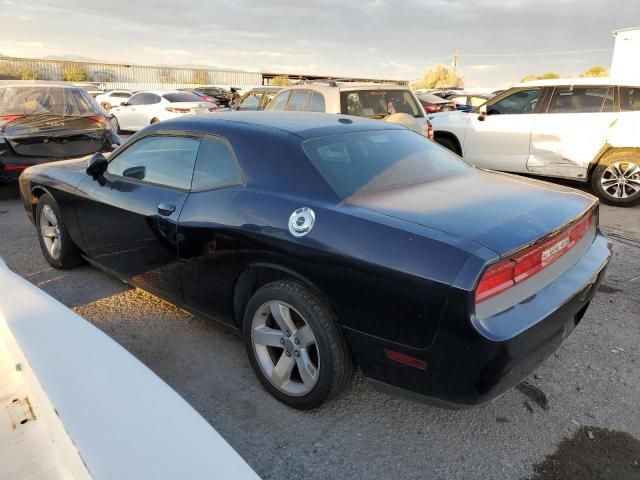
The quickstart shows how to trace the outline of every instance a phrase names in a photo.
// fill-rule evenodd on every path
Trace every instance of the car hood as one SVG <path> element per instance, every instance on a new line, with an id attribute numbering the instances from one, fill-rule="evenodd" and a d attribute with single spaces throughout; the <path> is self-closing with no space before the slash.
<path id="1" fill-rule="evenodd" d="M 568 223 L 593 206 L 598 201 L 592 196 L 569 188 L 508 174 L 495 173 L 475 169 L 470 172 L 415 185 L 366 195 L 355 195 L 348 198 L 346 202 L 358 207 L 472 240 L 502 255 L 540 238 Z"/>

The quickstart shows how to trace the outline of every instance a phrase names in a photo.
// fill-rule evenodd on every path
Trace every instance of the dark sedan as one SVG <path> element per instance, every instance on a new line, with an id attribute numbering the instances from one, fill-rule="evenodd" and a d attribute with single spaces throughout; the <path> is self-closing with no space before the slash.
<path id="1" fill-rule="evenodd" d="M 168 120 L 145 128 L 107 159 L 98 154 L 89 159 L 31 167 L 21 177 L 20 186 L 26 212 L 35 224 L 44 256 L 56 268 L 69 268 L 84 260 L 128 282 L 162 297 L 187 310 L 232 326 L 243 335 L 251 364 L 261 382 L 277 398 L 295 408 L 312 408 L 341 391 L 349 382 L 356 364 L 374 385 L 426 399 L 443 406 L 461 407 L 485 404 L 518 382 L 556 349 L 581 320 L 603 276 L 611 254 L 611 245 L 598 228 L 598 203 L 594 197 L 570 189 L 510 175 L 479 170 L 419 134 L 386 122 L 327 114 L 235 112 Z"/>
<path id="2" fill-rule="evenodd" d="M 112 129 L 109 116 L 83 88 L 57 82 L 0 81 L 0 180 L 15 182 L 22 171 L 29 166 L 54 160 L 82 157 L 92 153 L 112 151 L 120 142 L 118 135 Z"/>

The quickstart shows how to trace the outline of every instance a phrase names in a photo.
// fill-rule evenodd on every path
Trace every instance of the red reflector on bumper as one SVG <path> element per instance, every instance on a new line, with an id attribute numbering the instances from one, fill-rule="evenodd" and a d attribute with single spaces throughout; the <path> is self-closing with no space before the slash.
<path id="1" fill-rule="evenodd" d="M 384 349 L 385 354 L 387 358 L 409 366 L 423 370 L 425 370 L 427 366 L 427 362 L 392 350 Z"/>
<path id="2" fill-rule="evenodd" d="M 23 170 L 29 167 L 31 165 L 6 165 L 4 169 L 6 170 L 4 171 L 10 171 Z"/>

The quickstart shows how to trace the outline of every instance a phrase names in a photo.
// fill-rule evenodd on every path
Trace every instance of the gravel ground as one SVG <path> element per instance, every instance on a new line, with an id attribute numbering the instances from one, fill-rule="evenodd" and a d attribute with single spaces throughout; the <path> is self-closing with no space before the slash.
<path id="1" fill-rule="evenodd" d="M 285 407 L 266 393 L 252 373 L 240 339 L 220 326 L 188 314 L 151 295 L 131 288 L 88 266 L 63 272 L 50 268 L 40 253 L 34 229 L 21 210 L 16 188 L 0 187 L 0 254 L 14 270 L 71 308 L 115 339 L 159 375 L 212 424 L 263 478 L 352 479 L 519 479 L 533 476 L 533 465 L 542 462 L 564 438 L 571 436 L 583 425 L 622 431 L 640 439 L 640 207 L 621 209 L 603 206 L 600 221 L 615 243 L 615 254 L 606 279 L 581 324 L 556 354 L 546 361 L 527 381 L 546 395 L 548 405 L 525 396 L 536 388 L 513 389 L 485 408 L 463 411 L 448 411 L 378 393 L 357 374 L 351 389 L 336 400 L 312 412 L 303 413 Z"/>

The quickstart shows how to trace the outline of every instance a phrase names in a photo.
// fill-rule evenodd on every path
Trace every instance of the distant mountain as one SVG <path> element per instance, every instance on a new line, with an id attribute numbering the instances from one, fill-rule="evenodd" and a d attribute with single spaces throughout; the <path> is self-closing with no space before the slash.
<path id="1" fill-rule="evenodd" d="M 78 62 L 101 63 L 106 63 L 105 61 L 92 58 L 73 55 L 53 55 L 49 56 L 41 57 L 46 60 L 54 60 L 63 61 Z"/>

